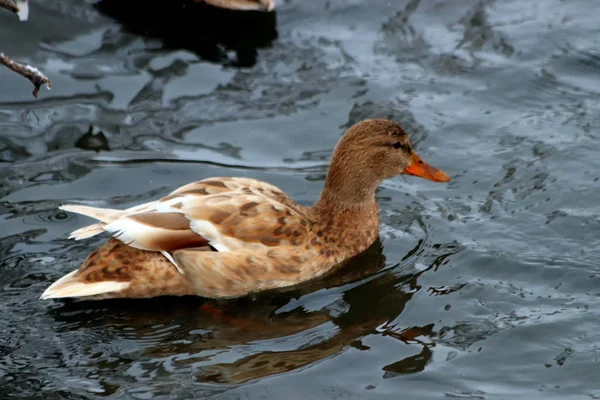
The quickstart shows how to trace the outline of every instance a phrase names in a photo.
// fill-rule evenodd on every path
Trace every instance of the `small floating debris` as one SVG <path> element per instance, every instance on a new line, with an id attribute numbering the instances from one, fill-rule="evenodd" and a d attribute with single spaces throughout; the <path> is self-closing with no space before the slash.
<path id="1" fill-rule="evenodd" d="M 78 139 L 74 146 L 86 150 L 90 150 L 98 152 L 103 151 L 110 151 L 108 140 L 105 135 L 102 131 L 94 132 L 93 126 L 89 126 L 88 132 Z"/>

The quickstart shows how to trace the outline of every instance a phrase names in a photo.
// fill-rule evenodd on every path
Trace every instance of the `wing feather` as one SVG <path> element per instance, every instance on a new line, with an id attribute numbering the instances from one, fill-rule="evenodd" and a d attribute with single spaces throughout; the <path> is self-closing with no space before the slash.
<path id="1" fill-rule="evenodd" d="M 135 248 L 156 251 L 171 251 L 185 248 L 205 246 L 209 244 L 219 251 L 229 251 L 237 249 L 253 249 L 300 243 L 308 231 L 304 209 L 294 203 L 276 187 L 256 180 L 245 178 L 211 178 L 181 187 L 162 199 L 130 208 L 117 214 L 110 209 L 111 216 L 119 216 L 100 227 L 119 240 Z"/>

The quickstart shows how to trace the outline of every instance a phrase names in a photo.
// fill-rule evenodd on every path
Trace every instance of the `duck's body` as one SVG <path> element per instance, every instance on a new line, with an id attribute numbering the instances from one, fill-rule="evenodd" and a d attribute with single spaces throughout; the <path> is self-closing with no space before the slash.
<path id="1" fill-rule="evenodd" d="M 426 165 L 411 151 L 408 139 L 399 126 L 383 119 L 362 122 L 349 129 L 336 148 L 322 194 L 312 207 L 299 206 L 277 188 L 264 182 L 245 178 L 211 178 L 183 186 L 162 199 L 125 210 L 102 209 L 83 206 L 64 206 L 60 208 L 95 218 L 102 222 L 74 231 L 70 237 L 80 240 L 106 231 L 115 238 L 91 254 L 80 268 L 57 281 L 44 292 L 41 298 L 77 297 L 88 299 L 124 297 L 135 298 L 165 295 L 196 295 L 213 298 L 233 298 L 255 292 L 294 285 L 325 274 L 335 266 L 367 249 L 378 237 L 378 211 L 374 196 L 376 187 L 382 179 L 402 172 L 440 181 L 449 180 L 445 174 Z M 357 154 L 360 149 L 368 151 Z"/>

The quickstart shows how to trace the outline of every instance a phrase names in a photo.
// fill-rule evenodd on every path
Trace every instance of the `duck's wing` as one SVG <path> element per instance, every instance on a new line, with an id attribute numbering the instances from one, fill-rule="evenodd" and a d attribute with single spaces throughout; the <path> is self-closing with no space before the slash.
<path id="1" fill-rule="evenodd" d="M 72 236 L 80 232 L 95 232 L 101 230 L 108 232 L 114 237 L 134 248 L 165 252 L 183 248 L 198 247 L 209 245 L 219 251 L 260 248 L 291 244 L 298 245 L 306 238 L 309 222 L 303 208 L 293 202 L 276 187 L 256 180 L 241 178 L 211 178 L 181 187 L 162 199 L 125 210 L 108 210 L 82 206 L 63 206 L 62 209 L 79 213 L 99 219 L 100 223 L 76 231 Z"/>

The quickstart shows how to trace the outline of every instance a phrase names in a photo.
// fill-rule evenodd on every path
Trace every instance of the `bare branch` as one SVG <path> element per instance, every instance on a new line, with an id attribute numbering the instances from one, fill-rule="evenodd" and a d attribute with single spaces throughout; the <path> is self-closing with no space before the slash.
<path id="1" fill-rule="evenodd" d="M 4 65 L 8 68 L 26 78 L 30 80 L 35 87 L 33 91 L 33 96 L 37 98 L 38 92 L 41 86 L 41 85 L 45 85 L 49 90 L 52 85 L 49 79 L 45 76 L 37 69 L 28 65 L 24 65 L 17 63 L 6 56 L 2 53 L 0 53 L 0 64 Z"/>
<path id="2" fill-rule="evenodd" d="M 20 11 L 18 6 L 11 0 L 0 0 L 0 8 L 4 8 L 16 14 Z"/>

